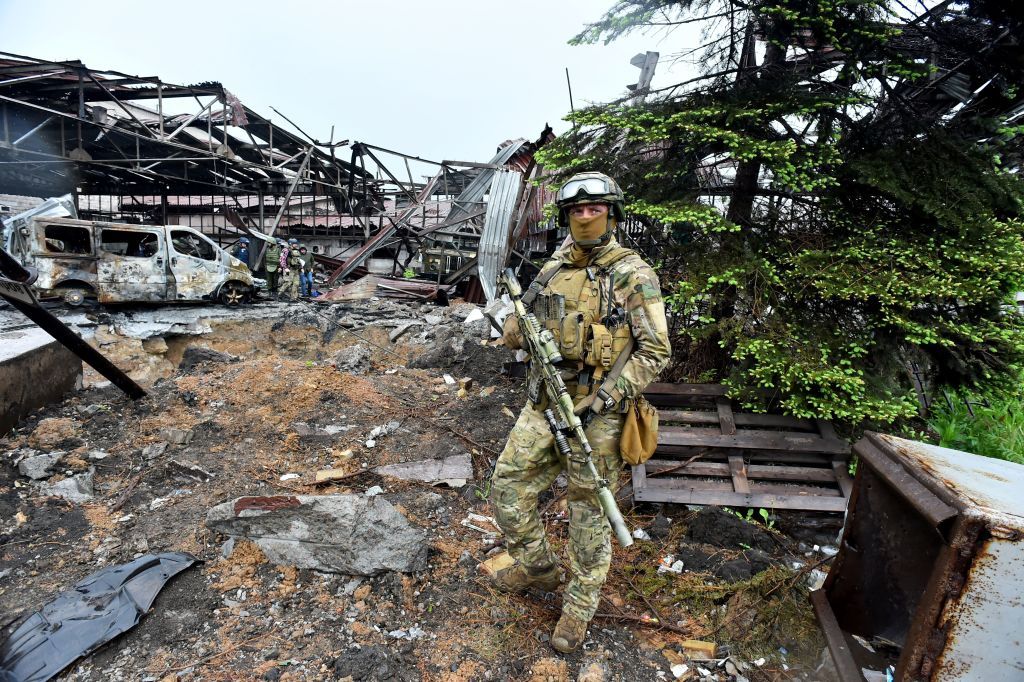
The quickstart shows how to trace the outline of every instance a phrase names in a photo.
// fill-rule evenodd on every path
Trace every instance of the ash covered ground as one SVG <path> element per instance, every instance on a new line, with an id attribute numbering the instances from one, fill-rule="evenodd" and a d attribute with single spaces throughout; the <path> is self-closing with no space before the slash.
<path id="1" fill-rule="evenodd" d="M 87 369 L 85 388 L 28 418 L 0 441 L 0 626 L 9 631 L 23 617 L 92 572 L 149 553 L 186 550 L 202 561 L 168 583 L 141 624 L 64 671 L 67 680 L 672 680 L 834 679 L 820 663 L 823 644 L 806 599 L 807 589 L 827 566 L 828 555 L 816 550 L 835 542 L 839 516 L 792 514 L 771 519 L 772 528 L 730 511 L 630 504 L 627 487 L 619 497 L 630 525 L 650 537 L 616 553 L 599 612 L 582 652 L 557 656 L 546 643 L 561 608 L 557 595 L 511 596 L 492 591 L 478 564 L 503 549 L 469 514 L 490 516 L 486 480 L 524 398 L 523 382 L 501 374 L 512 353 L 489 340 L 487 326 L 467 303 L 443 308 L 377 300 L 332 306 L 265 304 L 244 308 L 99 309 L 71 316 L 106 355 L 147 387 L 149 397 L 134 403 Z M 271 562 L 256 544 L 211 531 L 205 522 L 210 508 L 242 496 L 373 494 L 376 490 L 426 536 L 427 554 L 423 570 L 354 577 Z M 462 487 L 401 480 L 374 472 L 377 466 L 464 455 L 472 461 L 472 478 Z M 556 546 L 566 541 L 564 482 L 558 480 L 540 502 Z M 715 660 L 702 660 L 688 639 L 716 642 Z M 56 453 L 44 470 L 25 475 L 25 460 Z M 315 475 L 332 468 L 339 480 L 317 485 Z M 60 494 L 71 488 L 92 488 L 74 501 Z M 658 570 L 667 556 L 683 571 Z M 4 324 L 15 325 L 18 317 L 7 310 Z"/>

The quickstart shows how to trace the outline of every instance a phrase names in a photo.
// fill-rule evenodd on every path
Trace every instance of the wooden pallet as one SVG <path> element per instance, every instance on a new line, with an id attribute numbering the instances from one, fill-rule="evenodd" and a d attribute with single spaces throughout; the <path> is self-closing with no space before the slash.
<path id="1" fill-rule="evenodd" d="M 736 412 L 724 386 L 712 384 L 673 384 L 655 383 L 644 393 L 650 402 L 659 407 L 661 421 L 657 449 L 651 460 L 632 469 L 633 499 L 639 501 L 827 511 L 844 511 L 852 488 L 852 480 L 847 472 L 850 444 L 838 437 L 829 421 L 802 419 L 780 415 Z"/>

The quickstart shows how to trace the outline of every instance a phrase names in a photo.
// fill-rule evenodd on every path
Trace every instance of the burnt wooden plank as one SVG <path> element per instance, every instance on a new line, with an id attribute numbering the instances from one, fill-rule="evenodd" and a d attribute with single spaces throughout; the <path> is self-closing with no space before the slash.
<path id="1" fill-rule="evenodd" d="M 790 452 L 775 450 L 766 450 L 730 448 L 703 448 L 680 446 L 658 446 L 655 456 L 661 459 L 674 460 L 679 463 L 695 455 L 700 455 L 701 461 L 727 462 L 728 456 L 734 454 L 742 454 L 748 462 L 762 464 L 777 464 L 803 466 L 819 466 L 828 467 L 836 455 L 807 452 Z"/>
<path id="2" fill-rule="evenodd" d="M 736 492 L 741 493 L 750 493 L 751 489 L 746 474 L 742 456 L 730 456 L 728 462 L 733 486 Z"/>
<path id="3" fill-rule="evenodd" d="M 695 489 L 681 490 L 665 489 L 657 487 L 649 487 L 641 492 L 634 493 L 637 501 L 727 506 L 840 512 L 845 511 L 847 500 L 842 497 L 829 497 L 806 495 L 744 494 L 724 490 L 720 491 Z"/>
<path id="4" fill-rule="evenodd" d="M 845 461 L 832 461 L 832 467 L 837 483 L 842 491 L 844 497 L 849 498 L 852 492 L 853 486 L 853 481 L 848 472 L 848 463 Z"/>
<path id="5" fill-rule="evenodd" d="M 732 435 L 736 434 L 736 426 L 730 402 L 727 398 L 719 398 L 716 402 L 717 411 L 720 425 L 722 435 Z"/>
<path id="6" fill-rule="evenodd" d="M 816 425 L 810 420 L 780 415 L 754 414 L 733 412 L 734 421 L 737 426 L 752 426 L 773 427 L 812 432 L 818 431 Z M 682 410 L 662 409 L 658 411 L 662 422 L 678 422 L 688 424 L 720 424 L 719 416 L 716 412 L 697 410 Z"/>
<path id="7" fill-rule="evenodd" d="M 748 464 L 746 468 L 747 479 L 753 479 L 837 484 L 837 476 L 832 468 Z M 646 464 L 646 476 L 661 475 L 663 471 L 669 470 L 669 475 L 716 477 L 729 478 L 731 475 L 728 463 L 703 461 L 691 463 L 681 469 L 678 461 L 659 459 L 651 459 Z"/>
<path id="8" fill-rule="evenodd" d="M 645 396 L 656 395 L 685 396 L 706 396 L 711 397 L 724 396 L 727 390 L 726 387 L 720 384 L 676 384 L 670 383 L 656 382 L 648 385 L 644 392 Z"/>
<path id="9" fill-rule="evenodd" d="M 778 450 L 801 452 L 818 452 L 834 454 L 844 454 L 849 451 L 849 446 L 840 441 L 828 441 L 814 434 L 792 433 L 774 431 L 748 430 L 731 435 L 723 435 L 719 429 L 693 428 L 666 426 L 659 430 L 658 445 L 674 447 L 687 446 L 721 447 L 745 449 Z"/>
<path id="10" fill-rule="evenodd" d="M 748 480 L 749 494 L 765 494 L 799 496 L 820 496 L 832 498 L 843 498 L 842 493 L 837 488 L 831 487 L 777 483 L 766 483 L 759 481 Z M 731 480 L 709 480 L 681 477 L 648 477 L 645 482 L 645 488 L 650 489 L 673 490 L 686 490 L 735 491 Z"/>

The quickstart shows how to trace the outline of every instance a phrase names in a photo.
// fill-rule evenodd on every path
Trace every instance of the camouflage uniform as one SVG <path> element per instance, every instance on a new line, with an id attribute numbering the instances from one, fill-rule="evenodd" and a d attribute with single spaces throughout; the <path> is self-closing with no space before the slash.
<path id="1" fill-rule="evenodd" d="M 302 266 L 302 262 L 296 249 L 288 249 L 287 255 L 284 259 L 284 264 L 282 282 L 282 295 L 288 299 L 294 301 L 299 299 L 299 272 Z"/>
<path id="2" fill-rule="evenodd" d="M 593 417 L 586 429 L 596 467 L 615 489 L 623 464 L 618 448 L 625 409 L 667 363 L 670 353 L 664 307 L 656 274 L 638 255 L 622 247 L 614 239 L 590 252 L 586 267 L 574 265 L 568 248 L 557 251 L 543 268 L 538 278 L 552 268 L 559 270 L 531 304 L 542 326 L 552 330 L 566 359 L 561 367 L 567 388 L 578 402 L 601 385 L 602 377 L 632 336 L 635 345 L 611 393 L 621 407 Z M 568 476 L 569 540 L 570 581 L 565 589 L 563 611 L 587 623 L 594 615 L 611 560 L 611 529 L 596 497 L 596 486 L 581 461 L 561 459 L 542 412 L 546 399 L 531 368 L 529 383 L 530 400 L 524 407 L 497 462 L 492 479 L 493 500 L 499 525 L 506 534 L 510 556 L 531 571 L 539 571 L 557 562 L 547 540 L 537 509 L 537 495 L 549 486 L 564 468 Z M 512 345 L 522 345 L 521 337 L 511 333 Z M 606 292 L 613 291 L 611 305 Z"/>

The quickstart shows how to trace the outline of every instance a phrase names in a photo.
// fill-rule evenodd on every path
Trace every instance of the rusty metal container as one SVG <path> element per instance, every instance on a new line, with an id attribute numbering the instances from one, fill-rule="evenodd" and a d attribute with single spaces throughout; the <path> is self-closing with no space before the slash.
<path id="1" fill-rule="evenodd" d="M 822 589 L 812 593 L 812 600 L 842 682 L 862 681 L 862 659 L 868 655 L 853 634 L 872 643 L 890 643 L 896 680 L 1012 682 L 1024 680 L 1024 465 L 870 432 L 854 446 L 859 464 L 840 549 Z"/>

